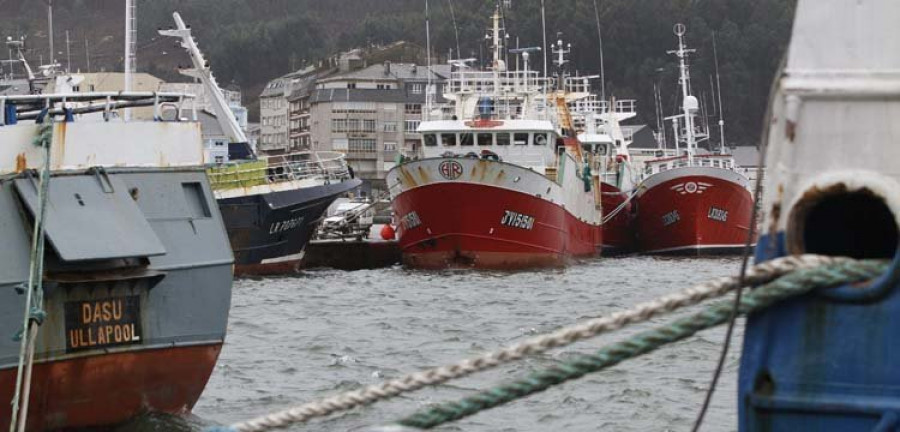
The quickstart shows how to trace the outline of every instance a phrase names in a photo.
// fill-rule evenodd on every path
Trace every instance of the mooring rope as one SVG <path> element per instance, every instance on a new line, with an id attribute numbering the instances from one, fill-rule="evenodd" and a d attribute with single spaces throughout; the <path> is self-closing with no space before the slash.
<path id="1" fill-rule="evenodd" d="M 682 340 L 699 332 L 727 322 L 731 316 L 733 305 L 731 301 L 721 301 L 700 312 L 606 346 L 592 354 L 580 355 L 559 365 L 531 374 L 525 378 L 506 383 L 465 398 L 426 409 L 398 422 L 402 426 L 424 429 L 429 429 L 442 424 L 458 420 L 482 411 L 516 400 L 588 374 L 606 369 L 621 362 L 653 351 L 668 344 Z M 888 269 L 887 261 L 859 261 L 855 262 L 843 262 L 832 265 L 800 270 L 752 290 L 741 299 L 739 311 L 743 314 L 764 309 L 778 302 L 807 292 L 814 289 L 858 282 L 876 277 Z"/>
<path id="2" fill-rule="evenodd" d="M 621 211 L 625 209 L 630 202 L 636 197 L 639 191 L 639 188 L 635 188 L 629 195 L 625 201 L 624 201 L 612 211 L 608 215 L 604 215 L 601 221 L 601 225 L 604 225 L 617 216 Z"/>
<path id="3" fill-rule="evenodd" d="M 485 355 L 444 366 L 406 375 L 400 378 L 308 403 L 226 427 L 212 427 L 208 432 L 259 432 L 282 428 L 382 400 L 496 367 L 525 357 L 539 354 L 633 324 L 643 322 L 659 315 L 697 304 L 703 301 L 724 295 L 737 288 L 740 283 L 738 277 L 723 277 L 639 305 L 631 309 L 561 329 Z M 804 255 L 786 257 L 762 263 L 749 269 L 743 283 L 749 286 L 763 284 L 794 271 L 827 265 L 847 264 L 853 261 L 843 258 Z"/>
<path id="4" fill-rule="evenodd" d="M 53 128 L 52 116 L 47 116 L 46 123 L 41 123 L 33 144 L 42 148 L 44 155 L 44 162 L 39 175 L 38 206 L 35 216 L 31 249 L 29 279 L 25 294 L 26 298 L 21 337 L 21 342 L 14 396 L 11 402 L 12 408 L 9 432 L 24 432 L 26 423 L 30 396 L 32 370 L 36 339 L 45 314 L 43 307 L 43 273 L 45 240 L 44 229 L 44 221 L 49 190 L 51 145 Z M 41 114 L 42 119 L 46 112 Z"/>

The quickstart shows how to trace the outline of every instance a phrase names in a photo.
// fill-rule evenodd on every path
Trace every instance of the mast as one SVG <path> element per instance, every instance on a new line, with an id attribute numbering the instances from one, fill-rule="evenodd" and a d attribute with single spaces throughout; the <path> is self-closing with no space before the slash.
<path id="1" fill-rule="evenodd" d="M 424 118 L 428 118 L 431 112 L 432 96 L 433 92 L 432 85 L 432 72 L 430 34 L 430 17 L 428 0 L 425 0 L 425 12 L 426 34 L 426 52 L 427 72 L 426 97 L 425 111 L 422 114 Z"/>
<path id="2" fill-rule="evenodd" d="M 542 30 L 542 34 L 543 42 L 542 47 L 543 53 L 544 71 L 544 75 L 545 81 L 548 77 L 548 68 L 547 47 L 546 26 L 545 5 L 545 1 L 541 0 L 541 10 Z"/>
<path id="3" fill-rule="evenodd" d="M 725 135 L 724 108 L 722 104 L 721 87 L 718 58 L 717 55 L 716 36 L 713 32 L 713 43 L 715 64 L 716 82 L 718 101 L 719 118 L 718 123 L 720 131 L 720 154 L 725 154 L 725 144 L 726 146 Z"/>
<path id="4" fill-rule="evenodd" d="M 54 58 L 55 58 L 54 44 L 53 25 L 52 0 L 48 0 L 47 4 L 48 6 L 48 31 L 49 47 L 50 51 L 49 60 L 50 60 L 49 64 L 55 64 Z"/>
<path id="5" fill-rule="evenodd" d="M 603 43 L 602 34 L 600 24 L 599 8 L 598 7 L 597 0 L 594 0 L 594 5 L 597 28 L 598 33 L 599 51 L 600 68 L 601 90 L 601 100 L 605 101 L 605 70 L 604 66 Z"/>
<path id="6" fill-rule="evenodd" d="M 124 70 L 124 91 L 128 92 L 132 91 L 132 75 L 136 67 L 136 0 L 125 0 L 125 47 Z M 124 116 L 126 120 L 130 120 L 130 110 L 125 108 Z"/>
<path id="7" fill-rule="evenodd" d="M 686 61 L 686 56 L 696 50 L 686 48 L 683 37 L 687 28 L 683 24 L 679 23 L 674 26 L 674 33 L 678 36 L 679 42 L 678 50 L 674 51 L 668 51 L 668 53 L 676 55 L 679 59 L 680 77 L 679 81 L 682 89 L 683 103 L 682 108 L 685 125 L 685 129 L 684 133 L 685 137 L 686 151 L 690 162 L 693 162 L 693 157 L 696 147 L 696 139 L 694 127 L 694 114 L 699 108 L 698 103 L 696 98 L 690 94 L 690 85 L 689 70 Z"/>

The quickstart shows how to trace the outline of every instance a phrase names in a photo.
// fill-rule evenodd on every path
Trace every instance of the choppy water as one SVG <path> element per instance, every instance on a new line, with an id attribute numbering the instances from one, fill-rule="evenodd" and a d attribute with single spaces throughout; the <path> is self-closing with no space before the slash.
<path id="1" fill-rule="evenodd" d="M 717 276 L 738 274 L 739 259 L 667 259 L 633 257 L 590 261 L 561 270 L 517 273 L 459 271 L 425 272 L 394 268 L 370 271 L 345 272 L 330 270 L 307 271 L 297 277 L 238 281 L 235 286 L 227 343 L 209 384 L 185 430 L 197 429 L 202 424 L 228 423 L 399 376 L 404 373 L 477 355 L 583 319 L 607 314 Z M 439 429 L 445 431 L 656 431 L 689 429 L 701 404 L 724 337 L 722 327 L 603 372 Z M 366 407 L 293 429 L 308 431 L 356 431 L 391 422 L 434 402 L 456 399 L 491 385 L 558 362 L 575 353 L 588 351 L 649 326 L 638 327 L 559 350 L 546 355 L 435 388 L 422 390 L 397 400 Z M 736 429 L 736 378 L 742 333 L 741 327 L 703 430 L 724 431 Z M 154 419 L 137 422 L 129 431 L 161 430 Z"/>

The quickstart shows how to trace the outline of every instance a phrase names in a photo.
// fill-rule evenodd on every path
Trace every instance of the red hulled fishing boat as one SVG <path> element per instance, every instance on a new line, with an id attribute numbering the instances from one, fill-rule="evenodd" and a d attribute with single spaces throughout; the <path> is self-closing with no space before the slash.
<path id="1" fill-rule="evenodd" d="M 637 192 L 637 235 L 640 251 L 647 253 L 697 255 L 704 254 L 733 253 L 739 251 L 746 242 L 750 227 L 753 202 L 749 189 L 749 180 L 737 171 L 732 156 L 725 154 L 723 145 L 721 154 L 697 155 L 697 142 L 708 138 L 708 134 L 696 125 L 694 118 L 699 108 L 697 98 L 691 95 L 688 69 L 685 59 L 690 50 L 686 49 L 683 39 L 685 28 L 680 24 L 674 29 L 679 38 L 679 49 L 673 52 L 680 60 L 683 113 L 672 118 L 677 146 L 681 146 L 676 157 L 646 161 L 645 176 Z"/>
<path id="2" fill-rule="evenodd" d="M 423 136 L 423 158 L 401 163 L 387 174 L 404 264 L 419 268 L 442 268 L 455 266 L 508 269 L 564 265 L 571 257 L 596 255 L 601 247 L 601 212 L 599 204 L 599 191 L 568 121 L 567 98 L 575 97 L 562 90 L 548 92 L 549 81 L 528 69 L 528 51 L 521 52 L 525 65 L 524 70 L 508 71 L 503 61 L 500 16 L 498 11 L 493 18 L 494 63 L 491 72 L 460 70 L 452 74 L 446 96 L 453 102 L 453 110 L 428 109 L 418 130 Z"/>

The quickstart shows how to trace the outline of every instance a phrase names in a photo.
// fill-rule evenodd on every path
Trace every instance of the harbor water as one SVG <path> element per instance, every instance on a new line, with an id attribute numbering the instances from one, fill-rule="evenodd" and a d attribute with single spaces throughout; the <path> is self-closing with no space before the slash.
<path id="1" fill-rule="evenodd" d="M 461 271 L 423 272 L 398 267 L 367 271 L 311 270 L 294 277 L 240 280 L 236 282 L 226 345 L 212 378 L 191 419 L 142 419 L 123 429 L 129 431 L 167 430 L 178 424 L 182 430 L 199 430 L 205 425 L 229 423 L 428 368 L 475 356 L 585 319 L 606 315 L 718 276 L 736 275 L 741 267 L 739 258 L 689 259 L 632 257 L 586 261 L 565 269 L 514 273 Z M 611 369 L 438 429 L 446 431 L 640 431 L 689 430 L 700 408 L 723 342 L 725 328 L 717 328 Z M 433 403 L 460 398 L 486 387 L 554 364 L 574 354 L 590 352 L 604 344 L 671 319 L 663 317 L 647 325 L 637 326 L 448 384 L 312 422 L 290 430 L 319 431 L 361 431 L 391 422 Z M 743 330 L 739 325 L 726 366 L 703 430 L 724 431 L 736 429 L 736 377 Z"/>

